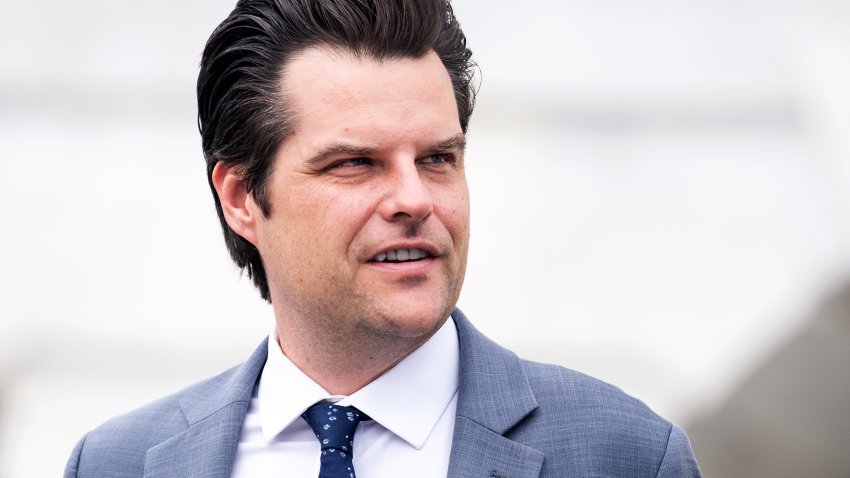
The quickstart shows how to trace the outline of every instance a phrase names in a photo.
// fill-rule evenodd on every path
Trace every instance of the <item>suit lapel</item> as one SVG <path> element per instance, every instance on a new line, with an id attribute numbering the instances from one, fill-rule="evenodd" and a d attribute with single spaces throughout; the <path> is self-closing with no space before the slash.
<path id="1" fill-rule="evenodd" d="M 448 478 L 535 478 L 539 477 L 544 457 L 539 451 L 513 441 L 478 424 L 463 417 L 457 417 L 448 474 Z"/>
<path id="2" fill-rule="evenodd" d="M 226 478 L 230 476 L 241 429 L 245 414 L 241 403 L 235 403 L 228 406 L 182 433 L 150 449 L 146 455 L 145 478 Z"/>
<path id="3" fill-rule="evenodd" d="M 203 387 L 188 394 L 181 399 L 180 406 L 188 426 L 185 431 L 147 451 L 144 478 L 228 478 L 231 473 L 241 430 L 254 387 L 267 358 L 267 343 L 265 340 L 246 363 L 214 379 Z M 173 418 L 163 416 L 163 420 Z"/>
<path id="4" fill-rule="evenodd" d="M 503 436 L 537 408 L 537 403 L 519 359 L 511 352 L 490 341 L 473 327 L 459 310 L 455 309 L 452 315 L 457 327 L 460 345 L 461 365 L 456 420 L 448 474 L 449 478 L 469 478 L 476 477 L 499 478 L 533 478 L 539 476 L 544 457 L 540 452 Z"/>
<path id="5" fill-rule="evenodd" d="M 473 327 L 458 309 L 452 315 L 458 330 L 461 364 L 456 420 L 448 474 L 448 478 L 535 478 L 539 476 L 544 457 L 540 452 L 503 436 L 537 408 L 537 403 L 519 359 L 511 352 L 490 341 Z M 264 342 L 244 365 L 207 383 L 204 387 L 186 395 L 181 401 L 181 407 L 188 426 L 185 431 L 147 451 L 144 478 L 226 478 L 230 476 L 241 430 L 254 387 L 267 357 L 267 342 Z"/>

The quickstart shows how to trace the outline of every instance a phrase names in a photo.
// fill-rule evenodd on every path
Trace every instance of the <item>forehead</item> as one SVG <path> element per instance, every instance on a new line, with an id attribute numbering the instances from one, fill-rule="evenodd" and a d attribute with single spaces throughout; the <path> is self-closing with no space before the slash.
<path id="1" fill-rule="evenodd" d="M 344 90 L 348 93 L 366 94 L 375 86 L 393 86 L 395 91 L 401 95 L 408 94 L 428 83 L 452 90 L 452 85 L 446 69 L 435 52 L 431 51 L 418 58 L 407 57 L 376 59 L 368 55 L 355 53 L 343 48 L 336 48 L 326 45 L 321 45 L 307 48 L 293 55 L 284 67 L 283 90 L 288 96 L 302 92 L 328 92 Z"/>
<path id="2" fill-rule="evenodd" d="M 461 132 L 452 84 L 446 68 L 433 50 L 420 58 L 395 58 L 379 60 L 347 51 L 322 46 L 309 48 L 292 57 L 284 69 L 282 90 L 284 100 L 293 117 L 295 133 L 325 131 L 332 134 L 363 133 L 365 128 L 373 133 L 398 134 L 414 131 L 421 136 L 427 133 L 450 136 Z"/>

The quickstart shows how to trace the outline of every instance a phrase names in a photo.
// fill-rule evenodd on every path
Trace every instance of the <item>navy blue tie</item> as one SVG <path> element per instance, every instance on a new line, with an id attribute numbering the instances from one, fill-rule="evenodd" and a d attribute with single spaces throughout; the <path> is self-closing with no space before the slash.
<path id="1" fill-rule="evenodd" d="M 306 410 L 302 416 L 312 428 L 321 444 L 321 450 L 319 478 L 355 478 L 353 462 L 353 439 L 355 431 L 359 422 L 370 418 L 355 408 L 325 403 L 317 403 Z"/>

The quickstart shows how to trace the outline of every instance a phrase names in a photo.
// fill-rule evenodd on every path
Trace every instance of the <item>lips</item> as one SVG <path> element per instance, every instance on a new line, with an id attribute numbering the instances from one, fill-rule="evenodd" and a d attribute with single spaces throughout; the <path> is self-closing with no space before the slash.
<path id="1" fill-rule="evenodd" d="M 432 257 L 432 254 L 425 250 L 420 248 L 399 248 L 386 251 L 378 254 L 370 260 L 373 262 L 406 262 L 415 261 L 426 258 Z"/>

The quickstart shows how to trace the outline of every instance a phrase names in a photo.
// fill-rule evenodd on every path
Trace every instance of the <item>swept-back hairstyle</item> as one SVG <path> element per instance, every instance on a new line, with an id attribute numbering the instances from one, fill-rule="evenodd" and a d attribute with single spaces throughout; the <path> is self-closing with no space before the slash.
<path id="1" fill-rule="evenodd" d="M 218 161 L 236 167 L 246 188 L 267 218 L 272 212 L 267 196 L 267 181 L 276 152 L 291 130 L 291 121 L 281 83 L 284 67 L 292 55 L 312 46 L 326 45 L 376 60 L 403 58 L 420 58 L 432 51 L 436 52 L 449 74 L 454 90 L 461 127 L 465 133 L 473 109 L 475 92 L 472 82 L 474 67 L 465 37 L 447 0 L 240 0 L 233 11 L 213 32 L 203 52 L 197 86 L 199 124 L 208 177 L 227 247 L 232 258 L 251 278 L 265 300 L 271 301 L 266 274 L 259 252 L 252 244 L 234 232 L 226 223 L 219 198 L 212 184 L 212 170 Z"/>

